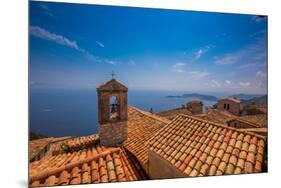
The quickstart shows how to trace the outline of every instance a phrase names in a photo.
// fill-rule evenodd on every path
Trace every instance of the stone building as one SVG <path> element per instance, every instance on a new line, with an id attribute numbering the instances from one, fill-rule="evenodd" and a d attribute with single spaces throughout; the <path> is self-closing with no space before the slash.
<path id="1" fill-rule="evenodd" d="M 193 100 L 195 101 L 191 101 L 186 104 L 187 111 L 188 109 L 193 115 L 196 114 L 201 114 L 203 111 L 203 105 L 202 101 L 198 100 Z"/>
<path id="2" fill-rule="evenodd" d="M 239 116 L 240 115 L 240 111 L 241 107 L 240 100 L 239 100 L 235 98 L 229 97 L 227 98 L 219 99 L 217 104 L 217 108 L 219 109 L 223 109 L 228 111 L 235 115 Z"/>
<path id="3" fill-rule="evenodd" d="M 249 115 L 243 116 L 236 118 L 231 119 L 228 121 L 227 122 L 228 126 L 236 128 L 258 128 L 267 127 L 267 115 L 265 114 L 259 114 L 257 115 Z"/>
<path id="4" fill-rule="evenodd" d="M 128 88 L 124 85 L 117 81 L 116 79 L 112 78 L 111 80 L 101 85 L 97 88 L 98 102 L 98 114 L 99 130 L 99 134 L 101 145 L 106 146 L 116 146 L 120 144 L 127 139 L 127 119 L 128 113 L 127 106 L 127 96 Z"/>

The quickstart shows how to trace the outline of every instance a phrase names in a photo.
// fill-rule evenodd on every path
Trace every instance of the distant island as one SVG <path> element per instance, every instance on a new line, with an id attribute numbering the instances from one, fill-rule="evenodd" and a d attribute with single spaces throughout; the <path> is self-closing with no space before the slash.
<path id="1" fill-rule="evenodd" d="M 256 97 L 252 98 L 247 100 L 241 99 L 241 103 L 246 104 L 267 104 L 268 102 L 268 96 L 266 95 L 262 95 L 264 96 Z"/>
<path id="2" fill-rule="evenodd" d="M 267 95 L 257 94 L 236 94 L 231 96 L 232 97 L 234 97 L 240 100 L 242 102 L 240 103 L 247 104 L 267 104 L 267 100 L 268 96 Z"/>
<path id="3" fill-rule="evenodd" d="M 258 98 L 263 96 L 265 95 L 259 94 L 245 94 L 242 93 L 238 94 L 232 95 L 229 97 L 234 97 L 240 100 L 249 100 L 254 98 Z"/>
<path id="4" fill-rule="evenodd" d="M 196 93 L 191 93 L 191 94 L 175 95 L 169 95 L 165 97 L 172 98 L 196 98 L 200 100 L 216 101 L 218 100 L 218 98 L 214 96 L 209 95 L 205 95 Z"/>

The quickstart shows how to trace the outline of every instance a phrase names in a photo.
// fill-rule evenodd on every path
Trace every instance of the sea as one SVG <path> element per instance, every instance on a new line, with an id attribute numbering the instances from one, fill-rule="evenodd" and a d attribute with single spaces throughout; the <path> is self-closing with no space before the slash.
<path id="1" fill-rule="evenodd" d="M 56 137 L 67 136 L 78 136 L 94 134 L 98 132 L 98 121 L 97 94 L 95 89 L 32 89 L 29 93 L 29 130 L 33 132 L 48 136 Z M 152 108 L 154 112 L 158 112 L 174 108 L 180 107 L 188 101 L 194 100 L 194 98 L 169 98 L 168 95 L 181 95 L 185 93 L 193 93 L 186 91 L 151 91 L 129 90 L 128 95 L 128 105 L 134 106 L 143 110 L 148 111 Z M 216 103 L 216 101 L 212 101 L 202 100 L 204 107 L 212 105 Z M 226 95 L 221 93 L 200 93 L 201 94 L 206 94 L 218 97 Z"/>

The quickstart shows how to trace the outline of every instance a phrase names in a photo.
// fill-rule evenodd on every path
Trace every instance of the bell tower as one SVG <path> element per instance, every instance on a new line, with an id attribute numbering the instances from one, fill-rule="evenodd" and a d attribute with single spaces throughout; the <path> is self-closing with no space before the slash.
<path id="1" fill-rule="evenodd" d="M 99 130 L 99 134 L 101 145 L 106 146 L 117 146 L 127 139 L 127 119 L 128 115 L 127 108 L 127 96 L 128 88 L 124 85 L 117 81 L 114 77 L 114 73 L 112 73 L 112 79 L 105 83 L 100 85 L 97 89 L 98 101 L 98 114 Z"/>

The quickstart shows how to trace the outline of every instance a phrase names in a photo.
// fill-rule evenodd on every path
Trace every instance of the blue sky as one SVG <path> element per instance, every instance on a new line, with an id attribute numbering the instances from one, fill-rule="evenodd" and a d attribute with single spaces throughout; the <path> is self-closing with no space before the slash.
<path id="1" fill-rule="evenodd" d="M 111 79 L 110 74 L 113 69 L 117 75 L 117 79 L 124 83 L 131 89 L 138 90 L 189 91 L 247 93 L 267 93 L 267 18 L 251 15 L 213 13 L 169 10 L 136 8 L 59 3 L 30 2 L 30 21 L 29 25 L 30 45 L 30 88 L 94 89 L 100 83 Z"/>

